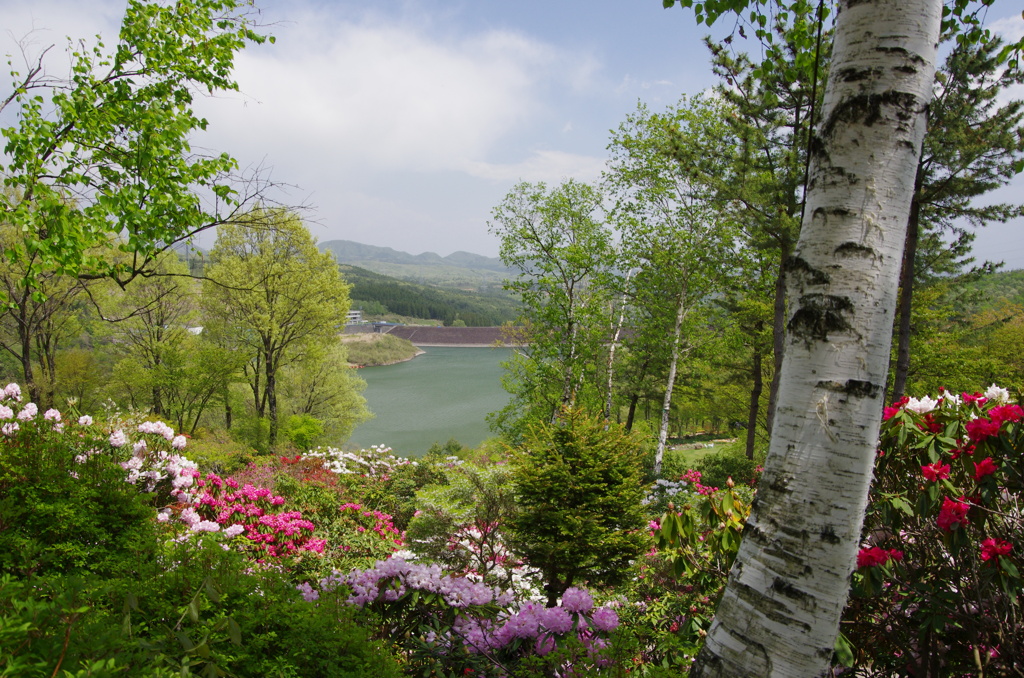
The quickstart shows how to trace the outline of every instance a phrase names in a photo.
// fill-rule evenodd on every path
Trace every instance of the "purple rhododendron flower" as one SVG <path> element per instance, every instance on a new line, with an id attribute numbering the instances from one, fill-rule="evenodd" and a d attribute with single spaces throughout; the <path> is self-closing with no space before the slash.
<path id="1" fill-rule="evenodd" d="M 591 620 L 592 625 L 597 630 L 606 632 L 614 630 L 619 624 L 619 620 L 616 612 L 612 609 L 608 607 L 601 607 L 594 610 Z"/>
<path id="2" fill-rule="evenodd" d="M 585 590 L 573 587 L 569 587 L 564 593 L 562 599 L 562 607 L 571 612 L 578 612 L 587 613 L 593 608 L 593 600 L 590 594 Z"/>

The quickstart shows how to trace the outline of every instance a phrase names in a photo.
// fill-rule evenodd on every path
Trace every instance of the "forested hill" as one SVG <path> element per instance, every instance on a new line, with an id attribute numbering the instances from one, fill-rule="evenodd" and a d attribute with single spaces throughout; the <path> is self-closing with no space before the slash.
<path id="1" fill-rule="evenodd" d="M 353 286 L 350 294 L 353 309 L 362 309 L 366 314 L 377 315 L 388 313 L 417 318 L 441 320 L 447 327 L 460 320 L 470 327 L 495 326 L 515 319 L 519 313 L 519 303 L 498 286 L 484 292 L 476 292 L 459 289 L 434 287 L 400 280 L 355 266 L 340 264 L 343 277 Z"/>
<path id="2" fill-rule="evenodd" d="M 969 287 L 981 293 L 982 297 L 975 310 L 998 307 L 1004 304 L 1015 304 L 1024 306 L 1024 269 L 1001 271 L 996 272 L 969 283 Z"/>
<path id="3" fill-rule="evenodd" d="M 319 243 L 320 250 L 331 251 L 339 263 L 358 267 L 395 278 L 432 285 L 487 291 L 498 287 L 509 272 L 499 259 L 460 251 L 443 257 L 431 252 L 414 255 L 387 247 L 378 247 L 345 240 L 333 240 Z"/>

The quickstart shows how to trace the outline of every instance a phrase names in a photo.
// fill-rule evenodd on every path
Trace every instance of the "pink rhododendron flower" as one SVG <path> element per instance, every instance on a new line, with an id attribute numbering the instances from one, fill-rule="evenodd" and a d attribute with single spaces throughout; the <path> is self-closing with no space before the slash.
<path id="1" fill-rule="evenodd" d="M 11 419 L 14 417 L 14 413 L 12 409 L 5 405 L 0 405 L 0 419 L 6 420 L 7 419 Z"/>
<path id="2" fill-rule="evenodd" d="M 945 532 L 949 532 L 958 527 L 968 522 L 967 516 L 970 506 L 964 502 L 962 496 L 960 501 L 955 500 L 945 497 L 944 501 L 937 520 L 938 527 Z"/>
<path id="3" fill-rule="evenodd" d="M 941 479 L 948 479 L 950 474 L 950 466 L 947 464 L 942 464 L 941 459 L 929 465 L 922 466 L 921 469 L 923 475 L 929 482 L 936 482 Z"/>
<path id="4" fill-rule="evenodd" d="M 53 408 L 49 408 L 44 414 L 44 420 L 60 422 L 61 420 L 61 413 L 57 410 Z"/>
<path id="5" fill-rule="evenodd" d="M 897 561 L 902 561 L 903 557 L 903 553 L 895 549 L 887 550 L 880 547 L 861 548 L 857 555 L 857 568 L 881 566 L 892 560 Z"/>
<path id="6" fill-rule="evenodd" d="M 21 390 L 19 385 L 15 383 L 9 383 L 3 391 L 3 395 L 16 401 L 20 402 L 21 398 Z"/>
<path id="7" fill-rule="evenodd" d="M 92 417 L 88 415 L 82 415 L 78 420 L 78 424 L 83 426 L 87 426 L 92 425 L 93 421 Z"/>
<path id="8" fill-rule="evenodd" d="M 28 402 L 24 407 L 18 415 L 18 419 L 23 420 L 29 420 L 35 417 L 38 412 L 38 408 L 36 404 L 32 402 Z"/>
<path id="9" fill-rule="evenodd" d="M 964 391 L 961 395 L 962 400 L 966 404 L 976 403 L 979 405 L 981 405 L 988 401 L 981 393 L 976 392 L 972 394 L 968 394 Z"/>
<path id="10" fill-rule="evenodd" d="M 1001 424 L 1004 422 L 1017 422 L 1024 418 L 1024 410 L 1019 405 L 1013 404 L 1007 404 L 991 408 L 988 412 L 989 418 L 994 422 Z"/>
<path id="11" fill-rule="evenodd" d="M 1012 549 L 1012 544 L 1003 540 L 992 538 L 987 538 L 980 543 L 982 561 L 988 561 L 999 556 L 1005 555 L 1009 554 Z"/>
<path id="12" fill-rule="evenodd" d="M 116 448 L 121 447 L 127 443 L 126 435 L 120 429 L 116 430 L 110 435 L 109 442 L 111 446 Z"/>
<path id="13" fill-rule="evenodd" d="M 171 442 L 172 449 L 180 450 L 186 448 L 186 440 L 185 436 L 181 435 L 176 435 Z"/>
<path id="14" fill-rule="evenodd" d="M 5 436 L 11 436 L 21 428 L 17 422 L 8 422 L 3 425 L 0 429 Z"/>
<path id="15" fill-rule="evenodd" d="M 983 417 L 966 422 L 965 427 L 970 438 L 975 442 L 981 442 L 990 437 L 998 434 L 1001 423 Z"/>
<path id="16" fill-rule="evenodd" d="M 991 457 L 987 457 L 980 462 L 974 462 L 975 472 L 974 476 L 976 481 L 978 481 L 982 478 L 997 471 L 998 467 L 992 459 Z"/>

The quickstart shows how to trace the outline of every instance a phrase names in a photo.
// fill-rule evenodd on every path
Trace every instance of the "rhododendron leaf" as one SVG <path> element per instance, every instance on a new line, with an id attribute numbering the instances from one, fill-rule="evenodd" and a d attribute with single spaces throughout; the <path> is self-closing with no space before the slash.
<path id="1" fill-rule="evenodd" d="M 998 557 L 1000 566 L 1011 578 L 1018 578 L 1019 574 L 1018 570 L 1011 560 L 1006 556 L 1000 555 Z"/>
<path id="2" fill-rule="evenodd" d="M 909 517 L 913 516 L 913 508 L 905 499 L 899 496 L 894 496 L 890 498 L 890 503 L 897 509 Z"/>
<path id="3" fill-rule="evenodd" d="M 183 632 L 177 632 L 174 634 L 177 639 L 179 643 L 186 652 L 189 652 L 193 650 L 195 646 L 189 636 Z"/>
<path id="4" fill-rule="evenodd" d="M 189 616 L 193 622 L 199 622 L 199 606 L 197 598 L 193 598 L 193 600 L 189 603 L 187 611 Z"/>
<path id="5" fill-rule="evenodd" d="M 834 650 L 837 662 L 844 667 L 852 667 L 854 664 L 854 657 L 853 646 L 841 632 L 837 637 L 835 643 Z"/>
<path id="6" fill-rule="evenodd" d="M 229 639 L 234 644 L 238 646 L 242 646 L 241 629 L 238 623 L 232 618 L 227 618 Z"/>
<path id="7" fill-rule="evenodd" d="M 217 603 L 220 602 L 221 596 L 215 584 L 211 578 L 207 578 L 204 582 L 204 587 L 208 596 L 213 603 Z"/>

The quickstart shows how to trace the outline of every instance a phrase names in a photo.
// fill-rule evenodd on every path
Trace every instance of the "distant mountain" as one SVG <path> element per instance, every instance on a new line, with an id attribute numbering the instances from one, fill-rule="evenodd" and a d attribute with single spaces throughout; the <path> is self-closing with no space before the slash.
<path id="1" fill-rule="evenodd" d="M 320 250 L 332 252 L 339 263 L 355 266 L 393 277 L 427 284 L 468 289 L 485 289 L 500 285 L 501 281 L 509 275 L 509 271 L 499 259 L 460 251 L 444 257 L 432 252 L 414 255 L 387 247 L 378 247 L 345 240 L 332 240 L 319 243 Z"/>

